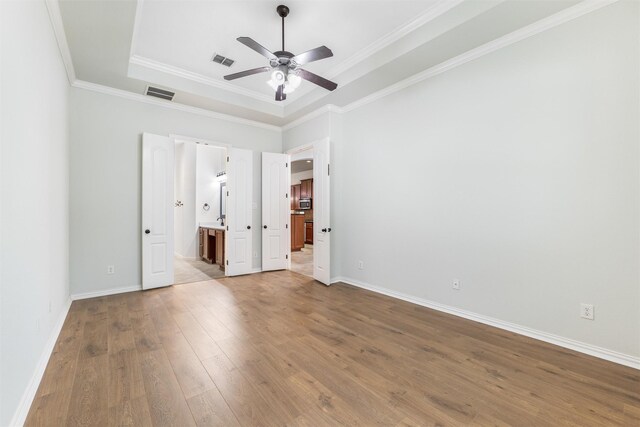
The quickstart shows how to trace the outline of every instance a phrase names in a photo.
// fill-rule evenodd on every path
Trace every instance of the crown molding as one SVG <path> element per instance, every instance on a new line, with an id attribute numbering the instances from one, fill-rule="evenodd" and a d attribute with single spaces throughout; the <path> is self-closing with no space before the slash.
<path id="1" fill-rule="evenodd" d="M 227 121 L 256 127 L 273 131 L 286 131 L 329 112 L 341 114 L 349 112 L 430 78 L 505 47 L 617 2 L 618 0 L 585 0 L 578 4 L 478 47 L 348 104 L 342 107 L 331 104 L 324 105 L 282 126 L 278 126 L 204 109 L 157 99 L 134 93 L 76 79 L 59 8 L 58 0 L 45 0 L 54 31 L 71 86 L 120 97 L 145 103 Z M 384 38 L 389 43 L 393 43 L 393 37 L 399 38 L 433 18 L 437 12 L 443 13 L 446 6 L 451 8 L 463 0 L 449 0 L 439 2 L 422 15 Z M 143 0 L 137 0 L 136 22 Z M 137 57 L 145 64 L 137 64 L 144 66 L 156 61 L 145 62 L 146 58 Z M 383 48 L 384 40 L 376 42 L 379 50 Z M 232 85 L 234 89 L 246 90 Z M 160 68 L 165 64 L 157 63 Z M 371 47 L 371 54 L 375 53 Z"/>
<path id="2" fill-rule="evenodd" d="M 73 87 L 123 98 L 148 104 L 198 115 L 239 124 L 255 127 L 271 131 L 280 132 L 282 128 L 281 127 L 257 121 L 246 119 L 231 115 L 216 112 L 209 110 L 177 103 L 170 101 L 154 98 L 148 96 L 85 81 L 79 80 L 75 80 L 72 84 Z"/>
<path id="3" fill-rule="evenodd" d="M 67 75 L 69 83 L 72 84 L 76 80 L 76 76 L 71 55 L 66 36 L 59 6 L 58 0 L 45 0 L 46 6 L 60 52 Z"/>
<path id="4" fill-rule="evenodd" d="M 282 126 L 282 130 L 285 131 L 296 127 L 304 123 L 314 119 L 326 113 L 332 112 L 337 113 L 342 113 L 345 111 L 341 108 L 333 104 L 327 104 L 293 121 L 287 124 Z"/>
<path id="5" fill-rule="evenodd" d="M 589 13 L 615 3 L 620 0 L 584 0 L 583 2 L 517 30 L 441 63 L 371 94 L 361 98 L 342 107 L 330 104 L 321 107 L 303 116 L 284 125 L 281 129 L 286 130 L 292 129 L 329 111 L 339 113 L 346 113 L 371 103 L 435 76 L 472 61 L 493 52 L 553 28 Z"/>
<path id="6" fill-rule="evenodd" d="M 284 110 L 282 103 L 274 100 L 272 96 L 261 93 L 206 76 L 148 58 L 138 55 L 134 55 L 130 57 L 129 63 L 171 75 L 188 80 L 231 92 L 250 97 L 259 101 L 271 104 L 276 105 Z"/>

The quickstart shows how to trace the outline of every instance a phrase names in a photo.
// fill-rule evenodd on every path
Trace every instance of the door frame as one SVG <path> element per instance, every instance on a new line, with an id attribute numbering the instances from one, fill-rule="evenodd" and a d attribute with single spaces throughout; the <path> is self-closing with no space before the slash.
<path id="1" fill-rule="evenodd" d="M 202 144 L 213 147 L 225 149 L 228 156 L 230 148 L 232 148 L 232 144 L 209 140 L 201 138 L 196 138 L 188 136 L 178 134 L 174 134 L 170 133 L 168 136 L 175 148 L 176 141 L 185 142 L 198 144 Z M 225 255 L 227 252 L 227 240 L 225 237 Z M 174 177 L 175 175 L 175 157 L 174 159 Z M 225 267 L 225 278 L 227 275 L 227 270 Z M 174 247 L 173 249 L 175 253 L 175 238 L 174 241 Z M 172 264 L 176 260 L 172 257 Z M 225 164 L 227 163 L 225 158 Z M 174 220 L 175 222 L 175 215 Z"/>
<path id="2" fill-rule="evenodd" d="M 284 153 L 289 155 L 289 159 L 290 165 L 292 161 L 291 157 L 296 154 L 306 151 L 310 151 L 311 155 L 310 159 L 313 159 L 314 146 L 316 143 L 325 142 L 330 145 L 331 137 L 325 137 L 323 138 L 317 139 L 301 145 L 297 146 L 285 151 Z M 287 269 L 291 270 L 291 248 L 289 244 L 289 259 Z M 291 242 L 291 231 L 292 227 L 289 227 L 288 236 L 288 241 Z M 316 165 L 314 161 L 313 169 L 315 173 Z M 331 248 L 329 248 L 329 249 L 331 253 Z M 291 180 L 289 183 L 291 184 Z"/>

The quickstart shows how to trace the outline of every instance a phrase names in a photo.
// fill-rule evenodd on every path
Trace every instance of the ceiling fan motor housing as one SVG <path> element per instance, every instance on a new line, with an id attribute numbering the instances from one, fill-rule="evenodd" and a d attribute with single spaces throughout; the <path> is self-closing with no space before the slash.
<path id="1" fill-rule="evenodd" d="M 277 12 L 280 17 L 284 18 L 288 16 L 289 12 L 289 8 L 285 5 L 280 5 L 278 6 L 277 7 Z"/>

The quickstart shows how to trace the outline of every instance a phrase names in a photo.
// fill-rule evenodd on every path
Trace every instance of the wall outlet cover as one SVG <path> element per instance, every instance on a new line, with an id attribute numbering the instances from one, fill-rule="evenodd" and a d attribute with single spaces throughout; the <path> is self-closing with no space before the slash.
<path id="1" fill-rule="evenodd" d="M 459 280 L 454 280 L 452 284 L 452 288 L 455 290 L 459 290 L 461 289 L 461 285 Z"/>
<path id="2" fill-rule="evenodd" d="M 115 272 L 115 266 L 113 265 L 108 265 L 107 268 L 107 274 L 114 274 Z"/>
<path id="3" fill-rule="evenodd" d="M 591 304 L 587 304 L 581 303 L 580 306 L 580 314 L 581 318 L 587 319 L 590 320 L 594 320 L 594 306 Z"/>

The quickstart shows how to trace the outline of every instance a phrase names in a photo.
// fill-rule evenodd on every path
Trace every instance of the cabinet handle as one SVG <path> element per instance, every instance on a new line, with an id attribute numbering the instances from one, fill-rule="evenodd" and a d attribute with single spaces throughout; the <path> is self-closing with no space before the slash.
<path id="1" fill-rule="evenodd" d="M 328 228 L 328 232 L 331 232 L 331 228 Z"/>
<path id="2" fill-rule="evenodd" d="M 148 229 L 146 229 L 145 232 L 145 234 L 150 234 L 150 230 Z"/>
<path id="3" fill-rule="evenodd" d="M 267 229 L 267 225 L 264 225 L 263 228 L 266 229 Z"/>
<path id="4" fill-rule="evenodd" d="M 247 229 L 251 229 L 251 226 L 249 225 L 248 224 Z"/>
<path id="5" fill-rule="evenodd" d="M 327 228 L 323 228 L 321 231 L 324 233 L 328 232 L 327 231 Z"/>

